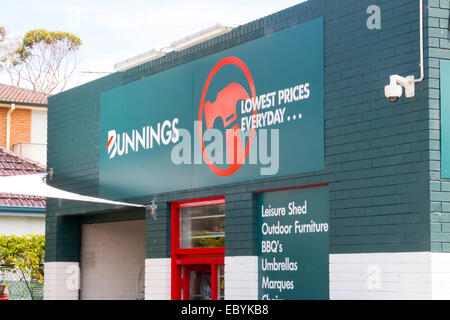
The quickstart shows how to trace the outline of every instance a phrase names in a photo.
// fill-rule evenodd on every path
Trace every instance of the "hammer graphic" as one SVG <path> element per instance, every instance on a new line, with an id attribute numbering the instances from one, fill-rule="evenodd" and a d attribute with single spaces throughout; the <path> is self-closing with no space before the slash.
<path id="1" fill-rule="evenodd" d="M 245 160 L 245 153 L 241 141 L 239 126 L 240 125 L 236 124 L 230 128 L 226 128 L 237 119 L 236 109 L 236 105 L 239 100 L 245 100 L 249 99 L 249 96 L 245 89 L 239 83 L 231 83 L 218 93 L 215 102 L 212 103 L 208 101 L 204 104 L 204 111 L 207 131 L 213 127 L 215 119 L 219 117 L 222 119 L 225 130 L 227 150 L 229 163 L 232 165 L 243 164 Z"/>

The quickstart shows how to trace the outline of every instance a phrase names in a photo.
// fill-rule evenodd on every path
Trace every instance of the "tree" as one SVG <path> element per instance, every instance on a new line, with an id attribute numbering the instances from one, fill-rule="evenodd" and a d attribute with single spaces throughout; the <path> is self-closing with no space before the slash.
<path id="1" fill-rule="evenodd" d="M 20 273 L 23 277 L 27 284 L 31 297 L 34 297 L 29 282 L 38 282 L 39 284 L 43 284 L 44 274 L 43 264 L 44 260 L 45 244 L 45 237 L 42 235 L 27 235 L 23 236 L 7 235 L 0 235 L 0 264 L 3 270 L 15 273 Z M 31 281 L 27 281 L 28 278 Z"/>
<path id="2" fill-rule="evenodd" d="M 28 31 L 21 40 L 7 39 L 6 29 L 0 28 L 0 42 L 3 37 L 2 51 L 0 59 L 2 65 L 9 75 L 12 86 L 24 87 L 49 94 L 59 92 L 65 89 L 76 69 L 78 65 L 78 58 L 77 53 L 82 43 L 81 39 L 71 33 L 58 31 L 54 32 L 41 29 Z"/>
<path id="3" fill-rule="evenodd" d="M 6 31 L 4 27 L 0 26 L 0 42 L 4 41 L 4 40 L 6 36 Z"/>

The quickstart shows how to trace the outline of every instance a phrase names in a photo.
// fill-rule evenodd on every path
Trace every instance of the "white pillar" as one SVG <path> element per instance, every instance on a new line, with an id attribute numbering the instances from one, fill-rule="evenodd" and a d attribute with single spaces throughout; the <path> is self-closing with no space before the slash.
<path id="1" fill-rule="evenodd" d="M 334 254 L 330 255 L 330 299 L 365 299 L 369 300 L 382 299 L 428 299 L 450 299 L 450 253 L 416 252 L 405 252 L 401 253 L 378 253 Z"/>
<path id="2" fill-rule="evenodd" d="M 241 256 L 229 257 L 225 256 L 225 300 L 258 300 L 258 256 Z"/>
<path id="3" fill-rule="evenodd" d="M 80 268 L 78 262 L 48 262 L 44 264 L 44 300 L 79 300 L 80 278 Z"/>
<path id="4" fill-rule="evenodd" d="M 145 300 L 171 300 L 171 258 L 159 258 L 157 259 L 145 259 Z"/>

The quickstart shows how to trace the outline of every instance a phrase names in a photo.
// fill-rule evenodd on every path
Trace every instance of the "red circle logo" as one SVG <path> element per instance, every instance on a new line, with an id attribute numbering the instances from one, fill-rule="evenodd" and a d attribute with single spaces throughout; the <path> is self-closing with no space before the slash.
<path id="1" fill-rule="evenodd" d="M 223 177 L 232 175 L 240 168 L 248 156 L 256 128 L 252 126 L 250 133 L 248 142 L 244 149 L 241 142 L 239 125 L 228 126 L 237 119 L 236 108 L 236 103 L 240 100 L 248 100 L 249 96 L 246 90 L 240 85 L 233 82 L 217 94 L 217 100 L 213 103 L 207 101 L 205 104 L 205 97 L 211 82 L 217 72 L 223 67 L 227 65 L 236 65 L 245 75 L 251 91 L 251 96 L 255 101 L 256 95 L 253 79 L 249 70 L 241 59 L 234 57 L 226 57 L 219 61 L 211 71 L 205 83 L 201 97 L 199 109 L 199 137 L 203 157 L 210 170 L 215 174 Z M 215 119 L 220 117 L 224 124 L 229 163 L 229 168 L 221 168 L 216 166 L 210 159 L 208 155 L 205 151 L 205 147 L 203 139 L 203 115 L 205 115 L 206 125 L 207 130 L 211 129 Z M 257 111 L 255 107 L 252 114 L 256 117 Z"/>

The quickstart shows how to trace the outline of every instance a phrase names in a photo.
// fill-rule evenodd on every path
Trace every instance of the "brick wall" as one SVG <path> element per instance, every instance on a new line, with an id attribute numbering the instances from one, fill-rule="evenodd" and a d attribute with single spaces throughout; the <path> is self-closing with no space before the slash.
<path id="1" fill-rule="evenodd" d="M 16 109 L 12 112 L 11 116 L 10 139 L 10 145 L 11 149 L 14 144 L 21 143 L 27 143 L 31 142 L 31 110 L 23 109 L 19 109 L 16 105 Z M 0 147 L 6 147 L 7 116 L 8 108 L 0 107 Z"/>
<path id="2" fill-rule="evenodd" d="M 330 255 L 330 299 L 371 300 L 375 299 L 386 300 L 395 299 L 399 300 L 412 299 L 437 299 L 448 300 L 450 296 L 450 255 L 445 253 L 431 252 L 395 252 L 397 253 L 343 254 Z"/>
<path id="3" fill-rule="evenodd" d="M 145 300 L 171 300 L 171 258 L 161 258 L 159 259 L 146 259 L 145 264 Z"/>
<path id="4" fill-rule="evenodd" d="M 257 254 L 256 206 L 253 191 L 330 182 L 330 253 L 421 251 L 430 251 L 430 177 L 436 154 L 430 147 L 436 145 L 436 101 L 428 98 L 428 87 L 436 84 L 430 77 L 432 59 L 426 61 L 426 81 L 416 84 L 416 96 L 411 99 L 402 98 L 394 105 L 384 98 L 383 88 L 391 74 L 419 76 L 419 9 L 417 0 L 341 0 L 311 0 L 234 29 L 229 33 L 180 52 L 172 52 L 161 58 L 121 73 L 116 73 L 49 98 L 48 166 L 55 170 L 53 185 L 75 192 L 97 196 L 98 192 L 99 105 L 101 92 L 222 50 L 320 16 L 324 16 L 325 82 L 325 171 L 194 190 L 190 190 L 156 195 L 158 207 L 158 219 L 147 218 L 147 258 L 166 258 L 170 256 L 170 207 L 167 201 L 222 195 L 226 196 L 226 256 L 253 256 Z M 63 240 L 63 219 L 55 217 L 60 213 L 73 214 L 101 211 L 112 208 L 104 205 L 79 204 L 66 201 L 48 201 L 47 228 L 47 261 L 61 261 L 64 252 L 74 252 L 64 259 L 77 259 L 76 243 Z M 368 5 L 378 5 L 381 10 L 381 30 L 366 29 L 367 10 Z M 154 195 L 127 200 L 149 204 Z M 426 7 L 425 12 L 427 20 L 433 9 Z M 431 51 L 427 37 L 426 56 Z"/>
<path id="5" fill-rule="evenodd" d="M 16 144 L 21 142 L 26 143 L 31 142 L 31 110 L 20 109 L 16 108 L 16 110 L 12 113 L 11 118 L 11 147 Z"/>

